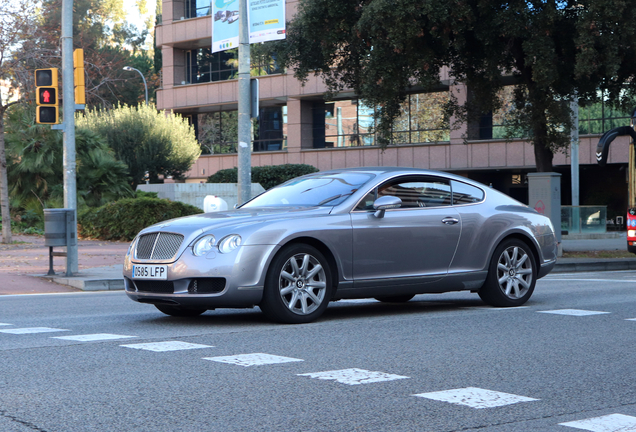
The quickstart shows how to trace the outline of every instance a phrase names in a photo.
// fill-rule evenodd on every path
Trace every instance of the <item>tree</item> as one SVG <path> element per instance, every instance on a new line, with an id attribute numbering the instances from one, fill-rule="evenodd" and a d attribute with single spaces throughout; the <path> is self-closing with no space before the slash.
<path id="1" fill-rule="evenodd" d="M 53 207 L 45 203 L 51 200 L 58 202 L 63 201 L 63 144 L 62 133 L 43 125 L 34 124 L 35 108 L 32 104 L 22 104 L 10 112 L 7 121 L 7 129 L 6 140 L 9 159 L 8 170 L 11 197 L 20 202 L 22 208 L 36 208 L 41 211 L 43 206 Z M 78 202 L 80 206 L 97 207 L 111 201 L 132 196 L 132 190 L 128 183 L 128 170 L 126 165 L 116 159 L 104 138 L 91 131 L 84 129 L 78 129 L 76 135 L 77 185 Z"/>
<path id="2" fill-rule="evenodd" d="M 159 181 L 159 175 L 170 176 L 174 178 L 182 178 L 199 156 L 201 149 L 196 139 L 192 126 L 178 114 L 158 112 L 154 104 L 144 105 L 134 107 L 122 105 L 110 110 L 88 110 L 85 115 L 77 114 L 76 119 L 76 127 L 88 129 L 105 137 L 109 145 L 114 151 L 117 158 L 128 165 L 133 186 L 143 182 L 147 175 L 150 182 L 155 183 Z"/>
<path id="3" fill-rule="evenodd" d="M 82 48 L 84 52 L 86 98 L 87 107 L 111 108 L 119 103 L 134 104 L 144 101 L 144 87 L 138 73 L 121 70 L 125 66 L 131 66 L 139 70 L 145 77 L 149 86 L 149 95 L 154 95 L 152 86 L 158 86 L 158 75 L 153 73 L 153 64 L 152 53 L 146 48 L 146 40 L 151 28 L 147 27 L 140 31 L 125 22 L 125 13 L 122 0 L 74 0 L 73 29 L 74 48 Z M 37 16 L 38 33 L 36 37 L 27 42 L 28 46 L 40 45 L 56 52 L 55 58 L 51 59 L 52 67 L 61 67 L 61 54 L 59 50 L 59 42 L 61 34 L 61 10 L 62 0 L 43 0 L 41 10 Z M 146 4 L 145 0 L 139 0 L 136 4 L 141 14 L 145 14 Z M 153 24 L 147 21 L 146 26 Z"/>
<path id="4" fill-rule="evenodd" d="M 460 106 L 452 97 L 446 114 L 457 116 L 464 121 L 497 109 L 502 103 L 498 95 L 504 83 L 515 83 L 513 116 L 509 120 L 513 130 L 524 129 L 533 143 L 538 171 L 552 171 L 553 153 L 568 147 L 571 122 L 568 102 L 576 94 L 584 103 L 598 100 L 600 91 L 606 91 L 613 105 L 626 109 L 633 103 L 636 90 L 636 7 L 623 0 L 425 0 L 301 0 L 297 14 L 287 27 L 287 40 L 275 43 L 275 48 L 283 65 L 295 67 L 295 76 L 304 81 L 310 73 L 321 74 L 332 94 L 344 88 L 351 88 L 369 104 L 377 106 L 378 130 L 381 143 L 386 146 L 393 120 L 399 116 L 401 103 L 416 89 L 430 91 L 440 84 L 440 70 L 448 66 L 455 80 L 466 84 L 470 92 L 468 102 Z"/>
<path id="5" fill-rule="evenodd" d="M 32 19 L 36 6 L 36 2 L 31 0 L 15 1 L 4 2 L 0 11 L 0 86 L 8 88 L 8 99 L 4 100 L 0 92 L 0 196 L 2 223 L 2 243 L 12 243 L 10 206 L 9 205 L 9 191 L 7 173 L 7 162 L 5 149 L 4 130 L 5 114 L 9 107 L 19 102 L 18 94 L 21 90 L 19 84 L 20 78 L 24 79 L 26 72 L 23 67 L 24 63 L 35 54 L 32 50 L 22 50 L 22 43 L 35 33 L 35 27 Z M 15 95 L 18 99 L 12 100 Z"/>

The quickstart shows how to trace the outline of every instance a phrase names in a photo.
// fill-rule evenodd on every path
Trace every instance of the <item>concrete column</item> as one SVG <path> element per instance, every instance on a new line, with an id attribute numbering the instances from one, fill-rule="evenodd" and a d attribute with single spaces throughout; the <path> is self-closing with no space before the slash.
<path id="1" fill-rule="evenodd" d="M 528 173 L 529 202 L 529 206 L 538 212 L 550 218 L 554 227 L 557 240 L 561 244 L 561 191 L 560 187 L 561 181 L 561 174 L 552 172 L 546 173 L 540 172 L 538 173 Z"/>

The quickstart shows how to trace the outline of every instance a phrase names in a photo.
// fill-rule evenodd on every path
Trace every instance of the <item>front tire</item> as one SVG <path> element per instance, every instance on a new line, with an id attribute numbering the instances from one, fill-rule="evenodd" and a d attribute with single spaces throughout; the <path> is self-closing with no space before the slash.
<path id="1" fill-rule="evenodd" d="M 529 246 L 521 240 L 515 239 L 508 239 L 501 243 L 496 249 L 492 257 L 485 283 L 478 293 L 482 300 L 491 306 L 500 307 L 511 307 L 523 305 L 531 296 L 534 290 L 537 277 L 537 267 L 534 256 Z"/>
<path id="2" fill-rule="evenodd" d="M 193 317 L 198 316 L 205 312 L 208 309 L 194 308 L 187 308 L 178 306 L 164 305 L 156 304 L 155 306 L 158 310 L 167 315 L 177 317 Z"/>
<path id="3" fill-rule="evenodd" d="M 307 323 L 313 321 L 322 315 L 328 305 L 332 292 L 332 285 L 331 270 L 327 261 L 319 250 L 309 245 L 303 244 L 292 244 L 283 248 L 274 258 L 268 270 L 265 283 L 263 298 L 259 306 L 268 318 L 276 322 L 292 324 Z"/>

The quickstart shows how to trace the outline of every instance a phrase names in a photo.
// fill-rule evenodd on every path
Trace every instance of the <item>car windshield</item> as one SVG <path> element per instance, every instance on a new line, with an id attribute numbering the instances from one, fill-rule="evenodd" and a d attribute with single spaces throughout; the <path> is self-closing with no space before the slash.
<path id="1" fill-rule="evenodd" d="M 271 189 L 256 197 L 242 206 L 241 208 L 247 208 L 277 206 L 334 206 L 339 204 L 356 191 L 363 185 L 372 179 L 374 175 L 366 173 L 349 173 L 321 174 L 317 174 L 293 179 L 281 185 Z"/>

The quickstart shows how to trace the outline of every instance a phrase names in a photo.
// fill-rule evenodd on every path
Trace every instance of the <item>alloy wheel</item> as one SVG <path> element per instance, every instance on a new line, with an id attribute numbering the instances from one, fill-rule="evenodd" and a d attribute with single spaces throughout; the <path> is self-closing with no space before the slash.
<path id="1" fill-rule="evenodd" d="M 315 311 L 324 301 L 327 288 L 326 277 L 325 271 L 317 258 L 307 253 L 302 253 L 291 256 L 283 266 L 279 278 L 279 292 L 285 306 L 293 313 L 299 315 L 308 315 Z"/>
<path id="2" fill-rule="evenodd" d="M 504 250 L 499 258 L 497 266 L 497 278 L 499 286 L 504 295 L 512 299 L 518 299 L 523 297 L 528 291 L 532 285 L 533 275 L 532 261 L 524 249 L 517 246 L 511 246 Z"/>

